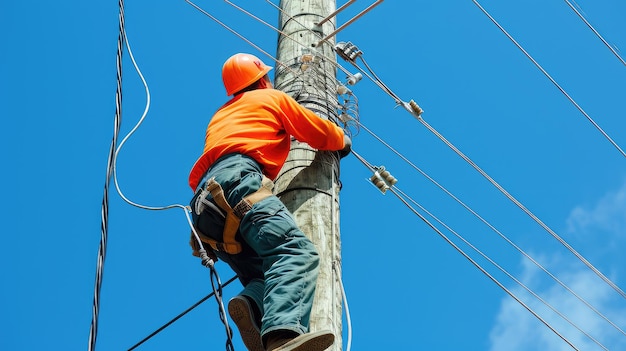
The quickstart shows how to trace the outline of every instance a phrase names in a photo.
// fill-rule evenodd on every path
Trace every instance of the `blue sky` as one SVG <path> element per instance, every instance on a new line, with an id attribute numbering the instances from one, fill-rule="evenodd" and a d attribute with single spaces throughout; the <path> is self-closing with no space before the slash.
<path id="1" fill-rule="evenodd" d="M 5 323 L 0 332 L 0 350 L 80 350 L 87 349 L 100 226 L 100 213 L 108 150 L 113 132 L 116 42 L 118 33 L 117 2 L 5 2 L 0 3 L 0 30 L 5 34 L 0 59 L 0 101 L 5 123 L 2 145 L 4 196 L 2 221 L 0 312 Z M 425 111 L 422 117 L 621 288 L 626 288 L 626 160 L 470 0 L 464 1 L 386 1 L 338 35 L 338 40 L 357 44 L 372 68 L 404 101 L 415 99 Z M 367 180 L 372 174 L 353 156 L 342 160 L 341 220 L 343 275 L 353 326 L 352 348 L 356 350 L 402 349 L 457 350 L 567 350 L 571 348 L 493 283 L 390 194 L 382 195 Z M 126 3 L 126 30 L 133 52 L 151 90 L 151 107 L 143 124 L 123 148 L 117 163 L 119 183 L 127 198 L 150 207 L 189 202 L 188 171 L 201 151 L 205 128 L 212 112 L 226 100 L 219 75 L 222 62 L 235 52 L 252 52 L 271 64 L 271 60 L 182 1 L 135 1 Z M 109 243 L 102 290 L 97 350 L 126 350 L 211 291 L 209 274 L 189 252 L 187 223 L 181 210 L 145 211 L 127 204 L 110 188 Z M 621 328 L 626 329 L 626 302 L 418 121 L 366 78 L 352 89 L 358 99 L 360 121 L 476 212 Z M 626 89 L 626 68 L 563 1 L 485 2 L 480 2 L 622 148 L 626 147 L 626 120 L 623 105 Z M 373 164 L 385 166 L 400 181 L 396 185 L 609 349 L 626 351 L 626 337 L 595 314 L 414 169 L 362 129 L 353 139 L 355 150 Z M 214 300 L 209 300 L 138 348 L 142 350 L 223 349 L 225 337 Z M 581 350 L 602 349 L 438 225 L 441 229 L 507 287 Z M 625 2 L 579 0 L 586 17 L 612 46 L 626 48 Z M 275 53 L 277 34 L 221 1 L 196 3 L 270 53 Z M 125 51 L 122 135 L 128 133 L 140 118 L 146 103 L 145 91 Z M 236 2 L 274 25 L 277 11 L 266 1 Z M 372 2 L 357 2 L 338 18 L 341 24 Z M 216 264 L 223 282 L 234 275 L 225 264 Z M 223 290 L 226 300 L 240 290 L 235 283 Z M 235 350 L 245 349 L 236 337 Z"/>

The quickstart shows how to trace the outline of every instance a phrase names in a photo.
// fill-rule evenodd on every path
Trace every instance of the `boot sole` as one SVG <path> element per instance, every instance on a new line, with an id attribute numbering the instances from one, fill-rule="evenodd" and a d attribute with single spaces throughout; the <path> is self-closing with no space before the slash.
<path id="1" fill-rule="evenodd" d="M 283 345 L 270 351 L 323 351 L 330 347 L 334 342 L 335 337 L 330 331 L 319 331 L 317 332 L 304 334 L 299 336 Z"/>
<path id="2" fill-rule="evenodd" d="M 261 340 L 260 331 L 253 320 L 253 315 L 251 307 L 246 299 L 242 297 L 235 297 L 228 303 L 228 310 L 232 320 L 237 326 L 243 342 L 249 351 L 265 351 Z"/>

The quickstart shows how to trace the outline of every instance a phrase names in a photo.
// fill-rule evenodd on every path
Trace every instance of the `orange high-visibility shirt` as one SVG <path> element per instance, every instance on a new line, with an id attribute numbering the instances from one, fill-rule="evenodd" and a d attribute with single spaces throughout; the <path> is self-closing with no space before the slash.
<path id="1" fill-rule="evenodd" d="M 219 109 L 212 117 L 206 131 L 204 151 L 192 168 L 189 178 L 189 185 L 195 191 L 204 174 L 215 161 L 222 156 L 231 153 L 240 153 L 252 157 L 263 167 L 263 173 L 272 180 L 276 178 L 289 153 L 291 136 L 302 142 L 308 143 L 311 147 L 321 150 L 341 150 L 344 146 L 344 134 L 342 129 L 330 121 L 320 118 L 311 111 L 298 104 L 293 98 L 279 90 L 271 89 L 256 89 L 236 96 Z"/>

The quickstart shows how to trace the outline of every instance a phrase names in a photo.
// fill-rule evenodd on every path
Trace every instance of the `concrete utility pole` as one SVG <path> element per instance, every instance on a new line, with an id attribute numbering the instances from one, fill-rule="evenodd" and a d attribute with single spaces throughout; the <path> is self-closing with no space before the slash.
<path id="1" fill-rule="evenodd" d="M 320 271 L 310 325 L 311 331 L 330 330 L 334 332 L 336 339 L 334 346 L 328 350 L 338 351 L 342 350 L 342 297 L 339 277 L 341 276 L 341 252 L 339 222 L 339 162 L 335 153 L 316 151 L 306 144 L 292 140 L 290 155 L 275 183 L 277 194 L 294 215 L 297 223 L 303 231 L 315 244 L 320 255 Z M 324 18 L 335 11 L 336 0 L 281 0 L 280 5 L 279 27 L 284 34 L 279 36 L 277 54 L 277 59 L 289 67 L 276 65 L 275 74 L 275 87 L 294 97 L 299 103 L 315 112 L 322 118 L 337 117 L 336 71 L 335 67 L 334 38 L 316 48 L 320 39 L 335 29 L 334 19 L 317 26 Z M 317 34 L 310 31 L 312 28 Z"/>

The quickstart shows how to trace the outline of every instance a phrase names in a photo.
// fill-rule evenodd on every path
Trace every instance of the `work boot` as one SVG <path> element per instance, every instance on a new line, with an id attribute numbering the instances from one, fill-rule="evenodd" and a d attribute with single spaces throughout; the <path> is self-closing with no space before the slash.
<path id="1" fill-rule="evenodd" d="M 257 324 L 251 303 L 245 296 L 235 296 L 229 301 L 228 308 L 229 314 L 236 325 L 241 336 L 243 342 L 249 351 L 265 351 L 262 343 L 259 326 Z"/>
<path id="2" fill-rule="evenodd" d="M 285 336 L 280 334 L 268 337 L 266 351 L 324 351 L 334 343 L 334 335 L 329 331 L 319 331 L 311 333 L 303 334 L 296 337 L 289 337 L 285 338 Z"/>

